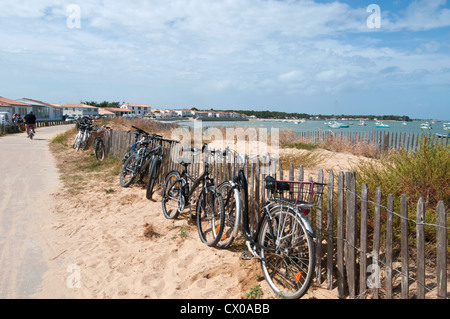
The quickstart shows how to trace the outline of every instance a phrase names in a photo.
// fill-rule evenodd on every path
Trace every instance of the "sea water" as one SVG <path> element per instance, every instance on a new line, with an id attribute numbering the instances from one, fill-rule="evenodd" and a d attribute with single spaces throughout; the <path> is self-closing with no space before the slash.
<path id="1" fill-rule="evenodd" d="M 349 121 L 338 121 L 339 123 L 348 124 L 348 128 L 333 129 L 329 127 L 325 120 L 308 120 L 305 122 L 298 122 L 298 124 L 290 120 L 286 121 L 280 120 L 252 120 L 250 121 L 216 121 L 212 122 L 206 121 L 199 121 L 203 128 L 212 127 L 240 127 L 244 128 L 248 127 L 267 128 L 269 132 L 271 128 L 288 129 L 292 130 L 296 132 L 327 131 L 340 132 L 372 132 L 376 131 L 398 133 L 408 133 L 415 134 L 426 133 L 447 135 L 450 131 L 444 130 L 444 123 L 448 123 L 450 121 L 442 121 L 426 122 L 431 125 L 432 129 L 422 129 L 421 124 L 427 121 L 419 121 L 405 122 L 406 126 L 400 121 L 383 121 L 383 123 L 389 125 L 389 128 L 382 128 L 376 127 L 376 121 L 365 121 L 366 126 L 361 126 L 357 120 Z M 195 121 L 181 121 L 177 123 L 182 126 L 193 127 Z M 196 125 L 200 125 L 198 122 Z"/>

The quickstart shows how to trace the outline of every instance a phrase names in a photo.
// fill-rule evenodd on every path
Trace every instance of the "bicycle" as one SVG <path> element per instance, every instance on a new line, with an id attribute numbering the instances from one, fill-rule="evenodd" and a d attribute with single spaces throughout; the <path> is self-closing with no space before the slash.
<path id="1" fill-rule="evenodd" d="M 158 141 L 159 145 L 153 150 L 153 154 L 149 165 L 148 178 L 146 193 L 146 198 L 150 200 L 154 200 L 152 199 L 154 184 L 159 175 L 163 157 L 163 153 L 162 142 L 167 142 L 171 144 L 180 143 L 176 141 L 164 139 L 160 135 L 155 135 L 153 139 Z"/>
<path id="2" fill-rule="evenodd" d="M 213 180 L 209 175 L 209 165 L 207 161 L 204 161 L 204 170 L 196 179 L 187 172 L 187 168 L 191 163 L 190 159 L 183 158 L 179 158 L 177 162 L 183 166 L 182 173 L 177 170 L 173 170 L 166 175 L 162 193 L 162 208 L 165 217 L 169 219 L 176 219 L 186 206 L 191 206 L 191 199 L 196 189 L 202 184 L 200 193 L 196 202 L 196 215 L 190 217 L 197 220 L 197 228 L 199 236 L 202 242 L 213 248 L 221 238 L 217 235 L 222 233 L 224 222 L 224 208 L 223 199 L 216 187 Z M 192 148 L 188 150 L 195 154 L 201 150 L 196 148 Z M 202 155 L 205 152 L 207 145 L 204 144 L 201 151 Z M 210 153 L 214 154 L 215 150 Z"/>
<path id="3" fill-rule="evenodd" d="M 313 202 L 323 194 L 323 188 L 324 184 L 312 182 L 294 181 L 278 181 L 268 175 L 265 180 L 265 187 L 269 192 L 268 200 L 262 210 L 262 217 L 256 230 L 252 235 L 250 228 L 248 205 L 248 185 L 242 166 L 233 181 L 239 184 L 243 192 L 243 225 L 246 244 L 249 251 L 242 254 L 241 258 L 245 260 L 258 257 L 265 278 L 271 288 L 276 294 L 289 299 L 297 299 L 304 295 L 310 286 L 314 274 L 315 256 L 314 231 L 305 217 L 314 206 Z M 316 193 L 314 188 L 318 188 Z"/>
<path id="4" fill-rule="evenodd" d="M 135 135 L 134 142 L 127 150 L 123 156 L 122 159 L 122 163 L 124 164 L 131 155 L 136 153 L 140 146 L 139 143 L 141 136 L 150 136 L 151 134 L 137 127 L 133 126 L 131 127 L 135 129 L 136 130 L 132 133 Z"/>
<path id="5" fill-rule="evenodd" d="M 140 174 L 140 177 L 138 181 L 142 181 L 143 178 L 147 172 L 148 167 L 152 159 L 152 155 L 157 151 L 158 147 L 151 149 L 148 148 L 149 145 L 155 137 L 159 136 L 157 135 L 153 136 L 143 136 L 138 142 L 139 148 L 136 153 L 131 154 L 123 165 L 122 170 L 120 176 L 120 185 L 123 187 L 127 187 L 133 183 L 138 175 Z"/>
<path id="6" fill-rule="evenodd" d="M 73 147 L 78 152 L 80 148 L 84 150 L 86 150 L 88 145 L 91 134 L 92 128 L 93 130 L 92 121 L 88 119 L 84 119 L 84 121 L 77 121 L 78 133 L 75 138 L 74 140 Z"/>
<path id="7" fill-rule="evenodd" d="M 31 128 L 30 127 L 28 136 L 30 139 L 31 140 L 34 138 L 35 132 L 33 128 Z"/>
<path id="8" fill-rule="evenodd" d="M 111 128 L 104 125 L 100 128 L 93 128 L 92 133 L 94 140 L 93 145 L 94 155 L 98 161 L 103 161 L 105 156 L 105 148 L 103 140 L 105 129 L 109 129 Z"/>
<path id="9" fill-rule="evenodd" d="M 225 221 L 223 233 L 217 247 L 224 248 L 229 247 L 237 236 L 240 228 L 242 225 L 242 220 L 243 194 L 241 195 L 243 188 L 241 181 L 237 175 L 223 182 L 218 186 L 218 189 L 221 193 L 224 199 L 225 215 Z M 246 160 L 251 160 L 262 157 L 268 160 L 276 160 L 270 157 L 268 153 L 252 155 L 252 156 L 241 155 L 231 150 L 228 146 L 224 152 L 220 151 L 222 156 L 225 157 L 230 153 L 236 158 L 238 162 L 243 162 Z"/>

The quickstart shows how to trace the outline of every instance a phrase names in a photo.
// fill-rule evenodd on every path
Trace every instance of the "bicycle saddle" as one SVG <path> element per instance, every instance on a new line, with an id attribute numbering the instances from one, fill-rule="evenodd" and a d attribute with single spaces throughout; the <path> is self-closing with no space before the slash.
<path id="1" fill-rule="evenodd" d="M 191 161 L 188 159 L 184 158 L 180 158 L 176 160 L 177 164 L 186 165 L 186 166 L 191 164 Z"/>
<path id="2" fill-rule="evenodd" d="M 289 183 L 285 182 L 276 181 L 276 179 L 271 176 L 268 176 L 265 178 L 266 188 L 267 189 L 284 191 L 282 190 L 290 190 Z"/>

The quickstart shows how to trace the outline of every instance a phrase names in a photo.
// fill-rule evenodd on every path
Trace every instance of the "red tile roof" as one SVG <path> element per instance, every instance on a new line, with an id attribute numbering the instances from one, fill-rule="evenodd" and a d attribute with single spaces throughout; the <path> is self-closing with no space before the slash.
<path id="1" fill-rule="evenodd" d="M 0 102 L 5 103 L 11 105 L 27 106 L 31 106 L 28 104 L 27 104 L 14 100 L 13 100 L 6 98 L 0 96 Z"/>
<path id="2" fill-rule="evenodd" d="M 105 108 L 103 109 L 109 111 L 114 112 L 131 112 L 133 111 L 123 108 Z"/>
<path id="3" fill-rule="evenodd" d="M 65 107 L 70 108 L 68 107 L 77 108 L 96 108 L 95 106 L 85 105 L 87 104 L 83 104 L 67 103 L 69 104 L 65 104 L 60 107 L 62 107 L 67 108 Z"/>

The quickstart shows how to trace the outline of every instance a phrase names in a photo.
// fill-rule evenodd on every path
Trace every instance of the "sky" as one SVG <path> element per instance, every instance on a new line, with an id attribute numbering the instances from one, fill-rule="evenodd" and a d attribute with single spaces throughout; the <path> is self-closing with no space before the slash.
<path id="1" fill-rule="evenodd" d="M 389 1 L 363 0 L 344 1 L 308 0 L 141 0 L 128 1 L 109 0 L 0 0 L 0 95 L 11 99 L 28 98 L 60 104 L 88 101 L 114 101 L 147 104 L 155 108 L 174 108 L 272 110 L 312 114 L 383 115 L 405 115 L 411 118 L 450 120 L 450 3 L 444 0 Z"/>

